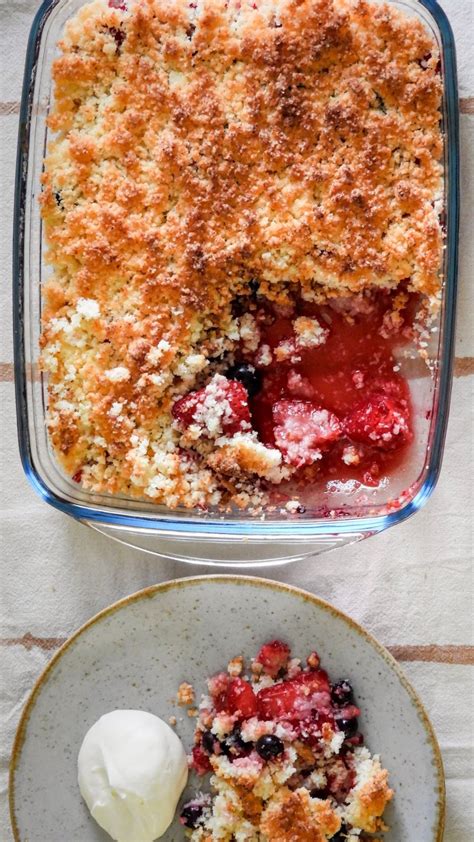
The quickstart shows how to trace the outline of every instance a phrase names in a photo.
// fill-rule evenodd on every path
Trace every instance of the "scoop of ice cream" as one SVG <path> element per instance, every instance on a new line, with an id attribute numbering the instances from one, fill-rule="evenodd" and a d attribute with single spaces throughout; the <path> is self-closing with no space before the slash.
<path id="1" fill-rule="evenodd" d="M 178 800 L 186 784 L 188 774 L 185 751 L 179 738 L 165 722 L 153 714 L 136 710 L 116 710 L 101 717 L 87 732 L 78 755 L 78 780 L 81 793 L 94 819 L 116 842 L 152 842 L 163 835 L 173 819 Z"/>

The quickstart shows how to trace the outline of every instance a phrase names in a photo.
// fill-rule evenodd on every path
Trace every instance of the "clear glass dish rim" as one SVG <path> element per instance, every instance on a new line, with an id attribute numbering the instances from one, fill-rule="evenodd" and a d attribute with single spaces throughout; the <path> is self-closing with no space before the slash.
<path id="1" fill-rule="evenodd" d="M 46 502 L 77 519 L 137 530 L 155 531 L 169 537 L 255 538 L 272 540 L 289 538 L 293 541 L 302 541 L 318 536 L 354 533 L 373 534 L 403 521 L 419 510 L 429 498 L 439 478 L 448 421 L 454 351 L 458 256 L 459 204 L 459 120 L 456 60 L 454 37 L 448 18 L 436 0 L 417 0 L 418 4 L 429 12 L 437 25 L 443 54 L 445 126 L 445 162 L 447 185 L 446 205 L 447 227 L 444 287 L 443 340 L 438 359 L 440 366 L 437 387 L 437 415 L 428 468 L 421 486 L 414 496 L 398 509 L 383 515 L 299 520 L 293 518 L 280 521 L 207 519 L 203 521 L 159 513 L 152 515 L 118 512 L 108 509 L 67 501 L 46 484 L 33 460 L 28 422 L 27 371 L 24 338 L 24 245 L 25 235 L 23 210 L 27 191 L 27 173 L 33 96 L 40 42 L 45 21 L 61 0 L 44 0 L 34 17 L 28 41 L 20 110 L 15 188 L 13 246 L 13 331 L 15 387 L 18 436 L 21 461 L 27 478 L 35 490 Z"/>

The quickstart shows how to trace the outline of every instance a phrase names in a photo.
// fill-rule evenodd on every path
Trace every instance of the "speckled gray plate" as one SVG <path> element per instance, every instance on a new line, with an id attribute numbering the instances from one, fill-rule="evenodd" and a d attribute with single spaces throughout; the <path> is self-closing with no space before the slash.
<path id="1" fill-rule="evenodd" d="M 102 714 L 116 708 L 142 708 L 167 719 L 173 713 L 179 717 L 177 730 L 188 747 L 191 743 L 194 722 L 172 703 L 181 680 L 188 680 L 201 692 L 206 676 L 225 667 L 231 656 L 241 653 L 250 658 L 265 640 L 280 636 L 292 645 L 295 654 L 303 656 L 316 647 L 332 678 L 347 676 L 353 680 L 356 697 L 362 709 L 361 726 L 369 748 L 381 754 L 396 795 L 386 814 L 392 829 L 385 837 L 392 842 L 440 842 L 444 832 L 444 777 L 438 745 L 422 705 L 391 655 L 351 619 L 309 593 L 264 579 L 231 576 L 211 576 L 180 580 L 149 588 L 119 602 L 97 615 L 78 631 L 54 657 L 38 681 L 23 712 L 12 755 L 10 786 L 11 817 L 15 840 L 23 842 L 105 842 L 110 839 L 91 819 L 79 793 L 76 777 L 76 757 L 85 732 Z M 171 842 L 185 839 L 177 821 L 162 838 Z M 191 778 L 188 793 L 197 784 Z"/>

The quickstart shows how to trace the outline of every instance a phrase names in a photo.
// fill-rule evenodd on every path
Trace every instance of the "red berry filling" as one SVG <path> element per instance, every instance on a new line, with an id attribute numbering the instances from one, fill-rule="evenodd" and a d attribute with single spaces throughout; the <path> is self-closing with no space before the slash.
<path id="1" fill-rule="evenodd" d="M 397 466 L 413 438 L 409 390 L 406 381 L 400 374 L 392 351 L 395 345 L 411 338 L 414 303 L 407 297 L 406 312 L 397 310 L 394 319 L 390 294 L 369 299 L 353 297 L 320 307 L 297 300 L 283 317 L 262 298 L 246 302 L 257 326 L 258 347 L 251 352 L 242 340 L 225 377 L 217 373 L 206 386 L 177 400 L 171 410 L 176 426 L 185 433 L 189 430 L 187 448 L 200 437 L 210 440 L 251 432 L 266 446 L 280 451 L 284 465 L 291 467 L 290 480 L 303 488 L 322 482 L 324 492 L 330 492 L 334 483 L 350 483 L 346 488 L 378 487 Z M 282 350 L 297 339 L 298 354 L 282 355 Z M 398 329 L 387 332 L 387 323 L 392 321 Z"/>
<path id="2" fill-rule="evenodd" d="M 401 401 L 383 393 L 373 393 L 368 396 L 355 407 L 353 411 L 346 416 L 344 423 L 344 429 L 347 435 L 354 441 L 387 450 L 395 448 L 412 440 L 412 433 L 409 423 L 409 411 L 406 401 Z"/>
<path id="3" fill-rule="evenodd" d="M 257 695 L 259 712 L 260 717 L 265 720 L 269 719 L 299 721 L 311 718 L 314 713 L 328 713 L 331 708 L 330 688 L 327 673 L 321 669 L 313 672 L 302 673 L 297 677 L 261 690 Z"/>
<path id="4" fill-rule="evenodd" d="M 309 402 L 281 400 L 273 406 L 274 432 L 275 444 L 281 451 L 286 463 L 299 467 L 311 464 L 322 457 L 321 448 L 341 437 L 342 433 L 342 427 L 337 417 L 326 409 L 322 409 Z"/>
<path id="5" fill-rule="evenodd" d="M 256 658 L 256 662 L 262 665 L 264 672 L 274 678 L 277 676 L 281 669 L 285 667 L 288 661 L 290 653 L 290 649 L 288 645 L 278 640 L 274 640 L 262 646 Z"/>
<path id="6" fill-rule="evenodd" d="M 238 719 L 247 719 L 257 714 L 258 708 L 257 699 L 251 686 L 248 682 L 240 678 L 235 678 L 229 683 L 225 697 L 225 709 L 232 714 L 237 714 Z"/>
<path id="7" fill-rule="evenodd" d="M 201 746 L 194 746 L 192 750 L 192 766 L 197 773 L 201 776 L 213 770 L 210 762 L 209 757 Z"/>
<path id="8" fill-rule="evenodd" d="M 200 776 L 217 769 L 223 757 L 237 768 L 262 769 L 261 763 L 288 763 L 288 746 L 293 744 L 300 759 L 291 780 L 294 787 L 305 786 L 307 778 L 315 769 L 324 770 L 325 791 L 313 797 L 333 798 L 337 803 L 343 803 L 355 783 L 354 754 L 356 747 L 364 743 L 358 728 L 359 709 L 354 702 L 353 688 L 346 677 L 330 685 L 327 672 L 319 668 L 320 657 L 315 650 L 308 655 L 304 669 L 298 660 L 291 661 L 291 650 L 287 644 L 277 639 L 264 643 L 252 664 L 252 677 L 233 677 L 227 673 L 218 673 L 207 681 L 212 704 L 201 708 L 201 719 L 196 732 L 196 743 L 192 751 L 191 766 Z"/>
<path id="9" fill-rule="evenodd" d="M 208 385 L 203 389 L 190 393 L 176 401 L 172 409 L 172 414 L 177 424 L 183 431 L 195 424 L 203 436 L 211 438 L 223 435 L 231 436 L 238 432 L 242 432 L 251 429 L 247 389 L 239 381 L 227 379 L 221 375 L 215 375 Z"/>

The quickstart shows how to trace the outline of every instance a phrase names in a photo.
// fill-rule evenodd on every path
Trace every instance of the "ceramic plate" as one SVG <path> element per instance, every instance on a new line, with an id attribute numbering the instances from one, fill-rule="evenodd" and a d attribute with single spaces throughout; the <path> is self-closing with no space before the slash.
<path id="1" fill-rule="evenodd" d="M 420 701 L 390 654 L 347 616 L 309 593 L 278 583 L 249 577 L 213 576 L 179 580 L 149 588 L 116 603 L 89 621 L 59 650 L 38 681 L 23 712 L 12 756 L 10 790 L 12 824 L 16 842 L 106 842 L 110 839 L 91 818 L 78 792 L 75 761 L 85 732 L 103 714 L 118 707 L 149 710 L 167 720 L 172 713 L 178 716 L 177 730 L 187 748 L 192 744 L 193 721 L 172 703 L 181 681 L 191 681 L 199 695 L 207 675 L 223 669 L 233 654 L 254 655 L 263 642 L 278 636 L 288 641 L 296 656 L 317 649 L 332 678 L 351 677 L 362 712 L 360 726 L 369 748 L 380 753 L 396 795 L 385 815 L 392 829 L 386 836 L 387 842 L 441 842 L 444 818 L 444 785 L 442 765 L 436 739 Z M 183 830 L 177 821 L 162 838 L 168 842 L 184 841 Z M 190 778 L 188 792 L 193 791 L 197 781 Z"/>

